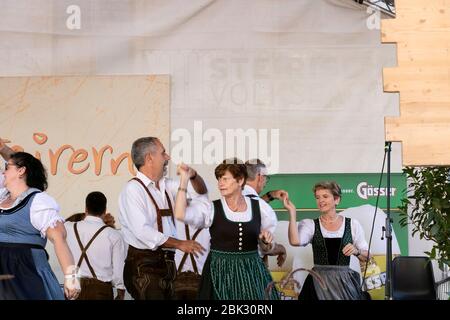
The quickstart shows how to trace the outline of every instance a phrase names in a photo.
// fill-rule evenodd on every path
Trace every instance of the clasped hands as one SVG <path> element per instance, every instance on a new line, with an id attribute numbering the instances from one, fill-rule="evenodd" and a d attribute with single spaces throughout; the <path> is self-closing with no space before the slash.
<path id="1" fill-rule="evenodd" d="M 296 208 L 294 204 L 290 201 L 288 192 L 284 190 L 280 189 L 281 190 L 274 190 L 270 191 L 270 196 L 275 199 L 280 200 L 283 204 L 284 208 L 290 211 L 296 212 Z"/>
<path id="2" fill-rule="evenodd" d="M 77 299 L 81 291 L 80 278 L 79 268 L 77 266 L 73 265 L 68 267 L 65 274 L 64 279 L 64 293 L 67 299 L 69 300 L 73 300 Z"/>
<path id="3" fill-rule="evenodd" d="M 272 249 L 273 234 L 270 231 L 266 230 L 262 230 L 259 235 L 258 241 L 262 251 L 265 252 L 266 252 Z"/>
<path id="4" fill-rule="evenodd" d="M 181 163 L 177 165 L 177 175 L 181 175 L 179 176 L 182 177 L 190 179 L 196 176 L 197 174 L 195 170 L 186 164 L 185 163 Z"/>

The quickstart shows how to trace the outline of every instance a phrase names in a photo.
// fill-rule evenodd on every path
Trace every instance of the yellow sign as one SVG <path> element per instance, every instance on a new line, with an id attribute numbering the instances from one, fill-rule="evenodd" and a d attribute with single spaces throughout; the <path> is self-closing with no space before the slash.
<path id="1" fill-rule="evenodd" d="M 364 277 L 365 270 L 366 266 L 366 262 L 360 262 L 361 270 L 361 275 L 364 279 L 364 283 L 367 291 L 370 295 L 373 300 L 384 300 L 385 294 L 386 270 L 386 255 L 373 255 L 367 267 L 366 276 Z"/>

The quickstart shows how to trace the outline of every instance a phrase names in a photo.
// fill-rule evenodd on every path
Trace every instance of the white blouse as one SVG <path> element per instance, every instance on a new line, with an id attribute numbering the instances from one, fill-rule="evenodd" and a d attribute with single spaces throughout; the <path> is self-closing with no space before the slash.
<path id="1" fill-rule="evenodd" d="M 311 243 L 315 230 L 315 224 L 313 219 L 302 219 L 298 224 L 298 230 L 299 236 L 300 246 L 305 246 Z M 364 231 L 360 223 L 356 219 L 351 219 L 351 229 L 353 244 L 357 249 L 362 250 L 368 250 L 368 245 L 365 239 Z M 319 220 L 320 227 L 322 234 L 324 238 L 340 238 L 343 236 L 345 228 L 345 216 L 344 219 L 339 229 L 335 231 L 331 231 L 326 229 Z"/>
<path id="2" fill-rule="evenodd" d="M 214 218 L 214 207 L 210 201 L 206 201 L 205 198 L 193 198 L 190 202 L 186 209 L 185 217 L 184 221 L 188 224 L 197 228 L 208 228 L 212 225 Z M 242 212 L 233 212 L 228 206 L 224 198 L 221 198 L 221 202 L 227 219 L 234 222 L 247 222 L 252 219 L 251 200 L 249 197 L 244 197 L 247 205 L 246 211 Z M 273 234 L 277 225 L 277 217 L 273 211 L 261 210 L 261 226 L 260 230 L 268 230 Z M 260 208 L 264 206 L 264 200 L 260 199 L 259 198 Z"/>
<path id="3" fill-rule="evenodd" d="M 40 231 L 41 237 L 44 238 L 46 237 L 46 232 L 48 228 L 54 228 L 58 221 L 64 224 L 64 219 L 59 214 L 60 208 L 55 199 L 50 196 L 44 192 L 40 192 L 34 196 L 33 201 L 30 208 L 30 221 L 34 228 Z M 16 200 L 11 207 L 8 208 L 0 207 L 2 209 L 10 209 L 14 207 L 20 203 L 23 199 L 31 193 L 39 190 L 35 188 L 30 188 L 20 195 Z M 9 196 L 9 192 L 4 188 L 0 188 L 0 204 Z"/>

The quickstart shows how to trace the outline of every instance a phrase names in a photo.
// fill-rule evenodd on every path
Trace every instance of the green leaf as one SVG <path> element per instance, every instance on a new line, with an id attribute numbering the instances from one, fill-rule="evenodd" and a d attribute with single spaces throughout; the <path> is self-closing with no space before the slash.
<path id="1" fill-rule="evenodd" d="M 441 199 L 439 198 L 433 198 L 432 200 L 432 204 L 433 208 L 440 209 L 441 207 Z"/>
<path id="2" fill-rule="evenodd" d="M 438 224 L 434 224 L 431 228 L 430 230 L 430 234 L 433 236 L 435 236 L 439 233 L 440 229 L 440 226 Z"/>
<path id="3" fill-rule="evenodd" d="M 420 239 L 425 239 L 433 241 L 435 243 L 431 251 L 426 253 L 431 258 L 436 259 L 439 265 L 449 263 L 450 259 L 450 184 L 447 180 L 450 172 L 450 167 L 404 167 L 403 171 L 407 178 L 407 193 L 403 193 L 403 198 L 399 207 L 400 213 L 400 225 L 406 225 L 410 222 L 412 226 L 412 236 L 419 234 Z"/>

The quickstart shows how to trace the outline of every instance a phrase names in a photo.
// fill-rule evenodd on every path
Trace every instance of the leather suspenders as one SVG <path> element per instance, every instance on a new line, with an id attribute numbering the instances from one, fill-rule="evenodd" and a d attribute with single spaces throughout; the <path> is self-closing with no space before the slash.
<path id="1" fill-rule="evenodd" d="M 74 232 L 78 243 L 81 250 L 81 254 L 77 264 L 78 268 L 80 267 L 84 259 L 92 275 L 96 280 L 98 278 L 97 277 L 93 268 L 91 265 L 87 255 L 87 250 L 95 239 L 104 229 L 108 227 L 109 226 L 105 225 L 98 229 L 91 239 L 90 240 L 85 247 L 83 245 L 80 238 L 77 226 L 77 222 L 74 225 Z"/>
<path id="2" fill-rule="evenodd" d="M 175 223 L 172 206 L 168 193 L 165 190 L 165 194 L 169 208 L 170 209 L 160 209 L 156 202 L 154 198 L 145 184 L 139 178 L 135 177 L 130 180 L 135 180 L 141 184 L 153 203 L 157 212 L 157 219 L 158 231 L 162 233 L 163 232 L 162 223 L 162 216 L 171 216 L 174 226 Z M 189 254 L 194 270 L 194 272 L 198 274 L 198 270 L 194 255 L 191 253 L 185 253 L 182 259 L 178 268 L 178 272 L 181 272 L 183 266 Z M 186 240 L 191 240 L 195 240 L 198 235 L 202 229 L 197 230 L 193 235 L 192 239 L 190 239 L 190 234 L 188 225 L 185 225 Z"/>
<path id="3" fill-rule="evenodd" d="M 139 178 L 135 177 L 130 180 L 135 180 L 141 184 L 153 203 L 157 212 L 157 219 L 158 231 L 162 233 L 163 233 L 162 221 L 162 217 L 165 216 L 170 216 L 172 219 L 173 224 L 175 225 L 175 221 L 174 219 L 172 205 L 168 194 L 165 190 L 165 194 L 169 208 L 170 209 L 160 209 L 156 202 L 154 198 L 147 187 Z"/>
<path id="4" fill-rule="evenodd" d="M 185 252 L 181 260 L 177 271 L 178 273 L 182 272 L 182 269 L 189 254 L 189 257 L 190 255 L 192 265 L 195 273 L 198 274 L 199 274 L 195 258 L 196 257 L 192 254 L 194 253 L 189 253 Z M 185 224 L 185 228 L 186 240 L 190 240 L 195 240 L 198 235 L 203 229 L 198 229 L 194 234 L 192 238 L 193 239 L 190 239 L 190 233 L 189 228 L 187 224 Z"/>

